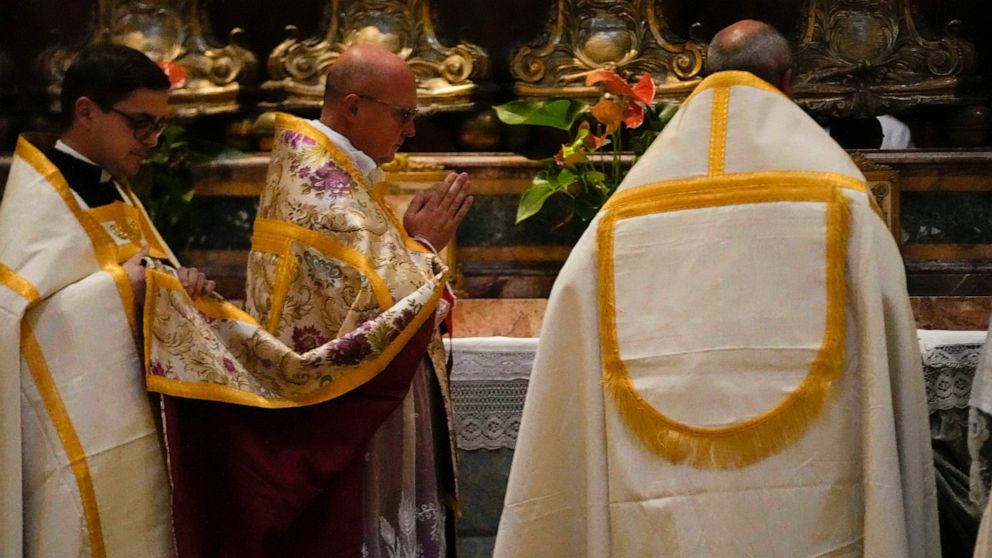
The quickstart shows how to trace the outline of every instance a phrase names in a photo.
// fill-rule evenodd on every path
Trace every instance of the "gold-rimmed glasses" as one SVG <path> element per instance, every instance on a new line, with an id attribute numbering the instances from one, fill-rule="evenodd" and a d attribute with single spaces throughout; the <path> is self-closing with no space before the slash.
<path id="1" fill-rule="evenodd" d="M 393 109 L 401 125 L 404 125 L 411 121 L 418 116 L 420 110 L 416 107 L 410 108 L 405 108 L 382 100 L 374 96 L 358 93 L 354 93 L 359 97 L 363 99 L 378 103 Z"/>

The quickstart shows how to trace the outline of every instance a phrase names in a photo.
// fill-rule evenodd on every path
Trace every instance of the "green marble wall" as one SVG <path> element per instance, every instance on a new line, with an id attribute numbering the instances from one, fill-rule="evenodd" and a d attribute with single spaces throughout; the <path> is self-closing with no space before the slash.
<path id="1" fill-rule="evenodd" d="M 939 191 L 937 192 L 902 192 L 901 217 L 904 243 L 938 244 L 992 244 L 992 191 L 954 192 Z"/>

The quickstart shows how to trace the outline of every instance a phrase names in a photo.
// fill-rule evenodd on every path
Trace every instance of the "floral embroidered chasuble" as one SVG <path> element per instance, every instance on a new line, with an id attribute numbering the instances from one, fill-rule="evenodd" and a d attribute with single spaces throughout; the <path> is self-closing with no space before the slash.
<path id="1" fill-rule="evenodd" d="M 238 555 L 444 555 L 446 546 L 444 493 L 453 493 L 451 451 L 445 359 L 434 312 L 443 289 L 445 269 L 435 255 L 411 241 L 367 181 L 328 139 L 303 120 L 280 114 L 267 184 L 260 201 L 249 260 L 246 313 L 214 300 L 188 301 L 174 278 L 152 271 L 146 305 L 146 339 L 150 389 L 178 397 L 166 399 L 166 422 L 173 475 L 177 539 L 181 554 L 234 552 Z M 225 463 L 247 475 L 225 475 Z"/>

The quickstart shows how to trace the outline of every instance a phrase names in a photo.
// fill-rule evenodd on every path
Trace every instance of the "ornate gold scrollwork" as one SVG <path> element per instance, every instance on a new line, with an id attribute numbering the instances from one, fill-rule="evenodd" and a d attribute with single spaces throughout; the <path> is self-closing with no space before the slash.
<path id="1" fill-rule="evenodd" d="M 878 115 L 921 104 L 954 104 L 967 100 L 959 87 L 968 82 L 967 74 L 974 65 L 974 48 L 956 34 L 960 22 L 953 21 L 946 27 L 944 37 L 933 40 L 924 38 L 919 31 L 912 3 L 905 0 L 809 0 L 806 6 L 806 24 L 796 55 L 799 72 L 796 87 L 797 101 L 811 111 L 840 117 Z"/>
<path id="2" fill-rule="evenodd" d="M 705 46 L 692 40 L 682 41 L 669 39 L 671 32 L 662 13 L 659 0 L 557 0 L 552 19 L 547 29 L 548 42 L 539 46 L 523 46 L 516 51 L 511 62 L 511 72 L 518 81 L 516 88 L 520 95 L 533 97 L 556 96 L 598 96 L 598 89 L 585 86 L 583 79 L 589 71 L 600 68 L 613 68 L 630 80 L 646 72 L 653 75 L 660 98 L 678 99 L 689 93 L 698 82 L 703 63 Z"/>
<path id="3" fill-rule="evenodd" d="M 287 27 L 287 38 L 269 55 L 268 66 L 270 80 L 262 86 L 274 97 L 271 106 L 288 109 L 320 106 L 323 94 L 324 72 L 348 46 L 357 43 L 379 44 L 406 59 L 418 79 L 418 96 L 422 110 L 429 112 L 471 108 L 475 85 L 470 78 L 488 75 L 488 55 L 479 47 L 464 42 L 450 48 L 442 45 L 435 34 L 428 0 L 330 0 L 328 7 L 328 28 L 323 37 L 300 40 L 296 27 Z"/>
<path id="4" fill-rule="evenodd" d="M 152 60 L 164 66 L 177 65 L 182 76 L 173 80 L 170 102 L 177 116 L 185 117 L 234 111 L 238 109 L 236 99 L 239 88 L 237 81 L 250 75 L 255 70 L 256 60 L 252 53 L 236 44 L 242 31 L 236 28 L 230 32 L 230 43 L 222 47 L 211 46 L 206 39 L 203 26 L 204 19 L 197 0 L 100 0 L 96 28 L 92 30 L 86 44 L 109 42 L 126 45 L 146 53 Z M 50 86 L 49 91 L 57 99 L 60 84 L 66 70 L 75 59 L 78 49 L 58 46 L 49 49 L 39 55 L 37 62 Z"/>

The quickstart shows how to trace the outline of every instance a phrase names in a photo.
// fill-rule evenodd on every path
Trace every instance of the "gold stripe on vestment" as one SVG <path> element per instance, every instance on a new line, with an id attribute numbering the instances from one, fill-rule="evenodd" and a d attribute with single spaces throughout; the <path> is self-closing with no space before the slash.
<path id="1" fill-rule="evenodd" d="M 756 462 L 782 450 L 798 439 L 823 409 L 834 381 L 839 378 L 843 367 L 845 332 L 845 280 L 846 252 L 850 226 L 849 205 L 842 189 L 851 187 L 850 178 L 829 182 L 819 173 L 798 173 L 780 172 L 756 181 L 736 180 L 734 175 L 658 183 L 621 192 L 606 204 L 597 229 L 601 343 L 603 350 L 603 387 L 619 409 L 621 417 L 645 446 L 672 463 L 687 462 L 696 468 L 717 469 L 740 468 Z M 796 389 L 772 408 L 752 418 L 725 427 L 700 427 L 674 420 L 649 404 L 634 386 L 620 353 L 616 324 L 616 292 L 613 255 L 615 230 L 618 221 L 657 213 L 725 206 L 777 202 L 818 202 L 826 205 L 826 313 L 824 336 L 816 357 L 805 378 Z"/>
<path id="2" fill-rule="evenodd" d="M 22 321 L 21 339 L 21 350 L 44 404 L 49 417 L 59 437 L 74 474 L 81 501 L 93 557 L 102 557 L 106 555 L 98 504 L 86 455 L 51 373 L 39 344 L 28 321 Z"/>

